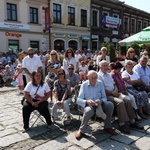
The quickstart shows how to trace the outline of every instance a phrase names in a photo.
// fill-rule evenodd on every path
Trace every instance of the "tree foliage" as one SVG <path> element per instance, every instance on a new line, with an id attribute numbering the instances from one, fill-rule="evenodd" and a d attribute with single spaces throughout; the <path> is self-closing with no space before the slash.
<path id="1" fill-rule="evenodd" d="M 116 58 L 115 53 L 115 48 L 113 43 L 109 42 L 105 43 L 102 43 L 102 46 L 107 47 L 107 55 L 110 56 L 110 61 L 113 62 L 115 61 L 115 56 Z"/>

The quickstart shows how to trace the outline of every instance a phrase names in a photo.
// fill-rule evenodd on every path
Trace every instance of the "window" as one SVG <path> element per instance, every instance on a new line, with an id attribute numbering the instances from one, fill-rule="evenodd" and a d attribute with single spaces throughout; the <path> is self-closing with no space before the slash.
<path id="1" fill-rule="evenodd" d="M 136 32 L 136 20 L 135 19 L 131 19 L 131 32 L 134 33 Z"/>
<path id="2" fill-rule="evenodd" d="M 148 26 L 148 22 L 145 22 L 144 20 L 143 24 L 143 28 L 146 28 Z"/>
<path id="3" fill-rule="evenodd" d="M 124 26 L 123 24 L 124 31 L 128 32 L 129 30 L 129 18 L 128 17 L 124 17 Z"/>
<path id="4" fill-rule="evenodd" d="M 88 41 L 82 40 L 82 50 L 87 49 L 88 49 Z"/>
<path id="5" fill-rule="evenodd" d="M 13 21 L 17 21 L 17 6 L 18 5 L 14 4 L 7 3 L 7 20 Z"/>
<path id="6" fill-rule="evenodd" d="M 106 26 L 106 22 L 105 19 L 106 21 L 106 16 L 109 16 L 109 12 L 105 11 L 102 11 L 102 27 L 105 29 L 109 28 Z"/>
<path id="7" fill-rule="evenodd" d="M 115 18 L 119 18 L 119 14 L 113 14 L 114 19 Z"/>
<path id="8" fill-rule="evenodd" d="M 75 8 L 71 7 L 68 7 L 68 24 L 71 25 L 75 25 Z"/>
<path id="9" fill-rule="evenodd" d="M 103 10 L 102 15 L 109 16 L 109 12 L 105 11 L 104 12 Z"/>
<path id="10" fill-rule="evenodd" d="M 140 20 L 138 20 L 138 23 L 137 28 L 138 32 L 141 31 L 142 27 L 142 21 Z"/>
<path id="11" fill-rule="evenodd" d="M 8 40 L 8 44 L 9 50 L 11 50 L 16 53 L 17 51 L 18 53 L 19 47 L 19 40 Z"/>
<path id="12" fill-rule="evenodd" d="M 85 10 L 81 9 L 81 26 L 83 27 L 87 27 L 87 10 Z"/>
<path id="13" fill-rule="evenodd" d="M 33 23 L 38 24 L 38 9 L 36 8 L 30 7 L 30 23 Z"/>
<path id="14" fill-rule="evenodd" d="M 57 50 L 64 50 L 65 48 L 64 43 L 65 45 L 64 41 L 60 40 L 55 40 L 54 43 L 54 49 Z"/>
<path id="15" fill-rule="evenodd" d="M 39 41 L 30 41 L 30 47 L 31 47 L 35 50 L 39 50 Z"/>
<path id="16" fill-rule="evenodd" d="M 98 42 L 96 41 L 92 41 L 92 50 L 97 50 L 97 48 Z"/>
<path id="17" fill-rule="evenodd" d="M 98 25 L 97 21 L 98 19 L 98 12 L 97 11 L 93 11 L 93 17 L 92 15 L 93 20 L 93 24 L 91 24 L 95 27 L 99 26 Z"/>
<path id="18" fill-rule="evenodd" d="M 57 4 L 54 3 L 53 6 L 53 21 L 54 23 L 58 23 L 61 24 L 61 5 Z"/>
<path id="19" fill-rule="evenodd" d="M 78 49 L 78 45 L 77 41 L 71 40 L 73 41 L 69 41 L 68 46 L 69 48 L 70 46 L 73 50 L 77 50 Z"/>

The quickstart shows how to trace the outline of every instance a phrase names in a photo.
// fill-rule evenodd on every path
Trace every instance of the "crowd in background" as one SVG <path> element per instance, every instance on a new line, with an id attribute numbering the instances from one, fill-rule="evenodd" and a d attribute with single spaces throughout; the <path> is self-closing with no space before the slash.
<path id="1" fill-rule="evenodd" d="M 27 97 L 30 93 L 34 95 L 31 89 L 32 86 L 36 85 L 36 83 L 43 85 L 44 84 L 41 80 L 45 81 L 46 85 L 42 92 L 42 97 L 38 96 L 37 98 L 43 102 L 48 99 L 47 92 L 49 95 L 50 103 L 54 103 L 52 108 L 51 115 L 51 120 L 48 120 L 48 113 L 44 114 L 48 124 L 49 124 L 50 126 L 51 122 L 55 122 L 55 115 L 58 107 L 63 107 L 67 115 L 67 124 L 71 121 L 69 105 L 72 95 L 75 94 L 75 87 L 80 84 L 82 88 L 82 86 L 89 80 L 88 84 L 92 83 L 91 75 L 98 74 L 92 78 L 97 79 L 103 83 L 105 89 L 105 93 L 108 100 L 113 103 L 116 108 L 117 106 L 117 112 L 119 120 L 119 128 L 121 132 L 129 133 L 129 129 L 125 126 L 125 122 L 131 120 L 131 126 L 137 128 L 142 129 L 142 127 L 138 126 L 135 122 L 136 115 L 143 119 L 148 118 L 145 116 L 150 114 L 148 99 L 150 90 L 150 74 L 149 59 L 148 52 L 144 49 L 140 51 L 140 55 L 138 57 L 135 53 L 135 49 L 131 48 L 128 49 L 126 55 L 119 55 L 119 51 L 113 52 L 117 54 L 115 62 L 111 62 L 110 58 L 107 54 L 107 47 L 102 47 L 100 51 L 96 50 L 92 52 L 90 49 L 84 50 L 78 50 L 74 51 L 72 48 L 68 48 L 65 50 L 60 51 L 56 50 L 50 50 L 46 52 L 40 50 L 35 52 L 32 48 L 28 48 L 26 52 L 22 51 L 16 54 L 12 52 L 4 53 L 0 52 L 0 87 L 4 86 L 12 86 L 13 81 L 17 82 L 19 90 L 19 94 L 24 94 L 25 90 L 25 95 L 29 105 L 30 109 L 29 110 L 24 110 L 24 114 L 27 111 L 29 113 L 28 117 L 24 115 L 24 128 L 27 129 L 29 128 L 29 120 L 30 113 L 28 111 L 34 109 L 31 107 L 38 107 L 40 103 L 36 101 L 31 101 L 30 97 Z M 86 126 L 87 122 L 82 122 L 80 129 L 76 136 L 78 138 L 84 132 L 82 128 Z M 112 134 L 116 133 L 108 128 L 106 130 Z M 104 119 L 106 117 L 105 113 L 100 113 L 104 116 L 98 115 Z M 82 96 L 82 92 L 81 90 L 78 97 Z M 41 72 L 41 75 L 35 72 L 34 71 Z M 53 97 L 58 101 L 54 102 Z M 99 100 L 97 104 L 102 104 Z M 94 84 L 100 84 L 95 81 Z M 34 91 L 37 94 L 38 88 L 36 92 L 35 88 Z M 86 102 L 89 106 L 91 103 Z M 90 72 L 91 70 L 96 72 Z M 81 99 L 79 98 L 79 104 Z M 31 83 L 34 85 L 29 85 Z M 124 102 L 126 104 L 121 104 Z M 144 89 L 137 89 L 142 88 Z"/>

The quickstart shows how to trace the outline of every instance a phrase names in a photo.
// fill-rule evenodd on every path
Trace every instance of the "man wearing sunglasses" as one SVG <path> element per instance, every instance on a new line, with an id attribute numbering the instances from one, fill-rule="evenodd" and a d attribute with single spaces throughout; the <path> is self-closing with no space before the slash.
<path id="1" fill-rule="evenodd" d="M 79 75 L 76 73 L 74 73 L 74 65 L 73 64 L 69 64 L 68 67 L 68 74 L 67 72 L 66 77 L 69 81 L 70 79 L 71 87 L 71 93 L 74 94 L 74 89 L 76 85 L 78 85 L 80 80 L 79 79 Z"/>
<path id="2" fill-rule="evenodd" d="M 33 48 L 29 47 L 27 50 L 28 55 L 23 59 L 22 64 L 22 69 L 25 71 L 26 75 L 26 79 L 27 83 L 31 81 L 32 77 L 32 72 L 34 71 L 38 71 L 36 70 L 41 71 L 42 69 L 42 63 L 40 59 L 40 57 L 34 55 L 34 51 Z"/>

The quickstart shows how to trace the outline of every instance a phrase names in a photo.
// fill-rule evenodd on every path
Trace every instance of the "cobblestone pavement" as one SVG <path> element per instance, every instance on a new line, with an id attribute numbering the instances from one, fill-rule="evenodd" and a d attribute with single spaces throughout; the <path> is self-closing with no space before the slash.
<path id="1" fill-rule="evenodd" d="M 103 131 L 103 122 L 93 121 L 91 120 L 87 129 L 87 137 L 80 140 L 80 141 L 76 140 L 74 134 L 78 130 L 80 123 L 79 117 L 76 110 L 71 109 L 71 111 L 73 118 L 71 125 L 63 127 L 62 123 L 61 118 L 57 118 L 56 122 L 58 122 L 50 129 L 39 119 L 35 125 L 26 133 L 22 133 L 22 107 L 20 102 L 22 97 L 21 95 L 17 95 L 17 91 L 9 91 L 5 92 L 0 91 L 0 146 L 0 150 L 22 150 L 20 149 L 27 150 L 58 150 L 81 150 L 85 149 L 92 150 L 110 150 L 108 149 L 115 150 L 150 150 L 150 116 L 147 120 L 143 120 L 140 122 L 144 127 L 145 131 L 136 130 L 132 130 L 130 135 L 120 133 L 116 136 L 112 136 Z M 114 127 L 118 127 L 117 120 L 113 124 Z M 63 116 L 62 111 L 59 111 L 58 114 L 59 116 Z M 30 125 L 33 121 L 33 118 L 30 122 Z"/>

